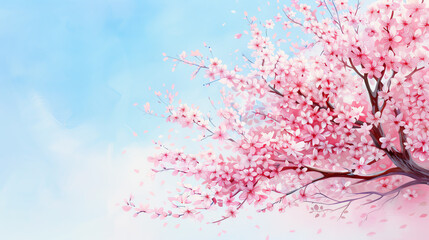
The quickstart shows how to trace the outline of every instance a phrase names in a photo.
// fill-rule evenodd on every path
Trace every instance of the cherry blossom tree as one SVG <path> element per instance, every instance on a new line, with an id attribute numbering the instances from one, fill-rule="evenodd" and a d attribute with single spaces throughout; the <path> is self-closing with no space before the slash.
<path id="1" fill-rule="evenodd" d="M 424 1 L 381 0 L 371 4 L 363 14 L 359 1 L 352 3 L 345 0 L 319 0 L 312 6 L 294 0 L 291 6 L 281 6 L 279 14 L 265 21 L 244 14 L 251 31 L 243 33 L 251 38 L 247 44 L 252 54 L 243 56 L 244 66 L 227 67 L 220 59 L 212 56 L 206 58 L 199 50 L 173 57 L 164 58 L 196 68 L 192 78 L 203 71 L 210 85 L 226 85 L 221 91 L 222 105 L 216 107 L 216 117 L 203 113 L 198 107 L 176 102 L 173 90 L 164 94 L 156 92 L 158 99 L 166 108 L 165 114 L 156 114 L 148 102 L 144 108 L 145 113 L 163 118 L 184 128 L 198 129 L 200 142 L 213 141 L 225 150 L 217 151 L 214 147 L 191 153 L 170 149 L 161 142 L 156 142 L 164 151 L 148 159 L 153 162 L 156 175 L 168 172 L 193 180 L 194 185 L 184 184 L 178 194 L 169 198 L 171 205 L 167 207 L 139 204 L 131 197 L 124 202 L 123 209 L 138 215 L 146 213 L 155 218 L 202 218 L 206 210 L 223 209 L 218 222 L 235 216 L 244 204 L 254 205 L 260 212 L 275 210 L 281 211 L 300 203 L 311 204 L 310 211 L 322 215 L 336 210 L 341 218 L 351 205 L 382 204 L 398 196 L 405 201 L 417 198 L 428 190 L 429 180 L 429 74 L 429 5 Z M 294 46 L 294 51 L 290 57 L 280 47 L 282 41 L 269 36 L 274 30 L 279 37 L 293 27 L 310 36 L 311 42 Z M 234 38 L 242 38 L 241 32 Z"/>

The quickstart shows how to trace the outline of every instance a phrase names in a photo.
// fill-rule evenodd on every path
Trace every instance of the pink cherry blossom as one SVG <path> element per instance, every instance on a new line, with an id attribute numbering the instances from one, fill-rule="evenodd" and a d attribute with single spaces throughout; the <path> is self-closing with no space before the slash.
<path id="1" fill-rule="evenodd" d="M 133 211 L 135 216 L 147 213 L 153 218 L 194 218 L 201 221 L 205 211 L 223 208 L 218 219 L 211 222 L 217 223 L 237 216 L 243 205 L 252 205 L 261 212 L 276 210 L 283 211 L 298 204 L 317 204 L 321 214 L 332 214 L 351 205 L 358 205 L 367 201 L 381 206 L 400 194 L 410 200 L 421 196 L 429 182 L 429 82 L 429 46 L 427 41 L 429 34 L 429 5 L 421 1 L 409 1 L 379 0 L 370 5 L 365 12 L 350 0 L 336 0 L 327 2 L 319 1 L 317 7 L 297 1 L 280 9 L 273 19 L 259 21 L 257 17 L 244 15 L 249 28 L 235 38 L 246 38 L 248 49 L 229 66 L 230 59 L 222 61 L 206 43 L 206 51 L 191 51 L 191 58 L 184 52 L 177 57 L 165 57 L 175 62 L 188 65 L 195 69 L 193 77 L 200 72 L 205 75 L 203 85 L 220 90 L 220 96 L 209 96 L 210 110 L 194 105 L 203 103 L 186 104 L 177 98 L 174 87 L 155 92 L 156 102 L 164 108 L 163 113 L 155 113 L 156 103 L 145 103 L 144 108 L 145 116 L 152 116 L 184 129 L 189 135 L 182 141 L 170 135 L 167 141 L 160 137 L 153 141 L 160 152 L 148 159 L 154 166 L 153 172 L 158 175 L 168 172 L 182 180 L 176 194 L 172 193 L 168 207 L 162 204 L 136 205 L 133 197 L 128 198 L 121 206 L 125 212 Z M 312 37 L 298 42 L 290 41 L 293 32 L 304 32 Z M 185 145 L 190 139 L 201 148 L 177 148 L 172 142 Z M 272 41 L 277 36 L 287 36 L 281 44 Z M 281 32 L 290 28 L 298 28 L 299 31 Z M 269 31 L 279 31 L 270 39 Z M 283 29 L 273 27 L 279 21 Z M 205 93 L 196 84 L 194 90 Z M 324 210 L 319 205 L 333 206 Z M 186 183 L 190 177 L 193 185 Z"/>
<path id="2" fill-rule="evenodd" d="M 386 135 L 385 137 L 381 137 L 380 140 L 381 144 L 382 143 L 381 147 L 384 148 L 385 148 L 390 151 L 394 145 L 396 138 L 394 137 L 389 136 L 391 135 Z"/>
<path id="3" fill-rule="evenodd" d="M 409 200 L 411 200 L 417 197 L 418 195 L 416 191 L 417 190 L 410 189 L 406 189 L 406 191 L 403 195 L 403 197 Z"/>

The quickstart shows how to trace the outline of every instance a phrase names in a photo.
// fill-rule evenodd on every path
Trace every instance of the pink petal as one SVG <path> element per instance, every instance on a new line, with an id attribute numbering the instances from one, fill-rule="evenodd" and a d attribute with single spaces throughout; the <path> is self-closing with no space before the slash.
<path id="1" fill-rule="evenodd" d="M 124 205 L 126 206 L 122 206 L 122 209 L 126 212 L 128 212 L 132 207 L 128 205 Z"/>

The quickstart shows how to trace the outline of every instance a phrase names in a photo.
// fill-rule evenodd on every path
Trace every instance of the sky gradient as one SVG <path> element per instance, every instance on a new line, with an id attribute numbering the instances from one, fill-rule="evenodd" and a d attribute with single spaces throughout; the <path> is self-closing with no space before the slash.
<path id="1" fill-rule="evenodd" d="M 149 181 L 148 175 L 137 176 L 133 170 L 150 171 L 150 166 L 144 159 L 155 151 L 150 140 L 166 132 L 165 126 L 159 120 L 145 116 L 134 106 L 154 99 L 153 90 L 160 89 L 163 83 L 175 85 L 185 102 L 202 102 L 218 90 L 203 88 L 201 81 L 188 79 L 193 69 L 180 65 L 175 72 L 171 72 L 172 63 L 163 61 L 162 53 L 173 55 L 186 51 L 202 49 L 204 41 L 212 46 L 215 55 L 229 62 L 235 59 L 231 54 L 236 49 L 246 51 L 247 41 L 234 39 L 234 35 L 247 28 L 243 15 L 244 10 L 263 18 L 273 17 L 277 12 L 264 1 L 198 1 L 194 0 L 180 1 L 163 0 L 155 1 L 112 0 L 38 1 L 0 1 L 0 115 L 0 231 L 1 239 L 131 239 L 265 239 L 269 235 L 271 239 L 364 239 L 369 232 L 377 232 L 379 239 L 403 239 L 419 232 L 419 223 L 400 230 L 388 230 L 401 226 L 401 216 L 388 211 L 381 213 L 390 220 L 389 225 L 348 224 L 334 220 L 316 220 L 301 207 L 283 214 L 273 213 L 262 215 L 249 210 L 221 226 L 200 224 L 190 221 L 173 221 L 163 228 L 161 221 L 152 220 L 145 215 L 135 219 L 116 205 L 133 190 L 140 180 Z M 226 234 L 218 235 L 224 229 Z M 258 11 L 259 4 L 263 11 Z M 173 227 L 180 223 L 180 228 Z"/>

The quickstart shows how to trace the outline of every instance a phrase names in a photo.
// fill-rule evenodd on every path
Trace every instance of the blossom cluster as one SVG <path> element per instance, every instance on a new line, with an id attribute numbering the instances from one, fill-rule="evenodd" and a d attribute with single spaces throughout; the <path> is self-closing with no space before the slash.
<path id="1" fill-rule="evenodd" d="M 326 203 L 335 199 L 347 199 L 341 203 L 349 204 L 364 197 L 349 197 L 351 193 L 359 193 L 366 189 L 375 189 L 376 193 L 362 194 L 369 198 L 389 195 L 429 179 L 429 171 L 415 163 L 429 161 L 429 42 L 425 41 L 429 36 L 429 5 L 423 1 L 380 0 L 371 5 L 365 13 L 358 12 L 360 5 L 349 6 L 346 1 L 321 2 L 314 10 L 312 6 L 294 1 L 291 7 L 286 7 L 272 19 L 258 25 L 255 17 L 248 18 L 251 38 L 247 46 L 252 52 L 250 58 L 245 57 L 247 68 L 245 72 L 237 67 L 230 69 L 219 58 L 207 58 L 207 67 L 202 55 L 195 56 L 197 63 L 182 56 L 173 60 L 197 67 L 197 72 L 203 69 L 210 82 L 221 81 L 229 90 L 221 90 L 224 107 L 217 109 L 218 124 L 213 123 L 212 118 L 185 104 L 167 106 L 167 121 L 178 123 L 183 127 L 196 127 L 202 131 L 201 141 L 211 138 L 229 151 L 219 153 L 212 149 L 193 154 L 170 150 L 150 158 L 154 164 L 156 172 L 168 171 L 188 177 L 193 177 L 202 185 L 195 187 L 184 185 L 184 191 L 169 199 L 175 211 L 136 207 L 132 200 L 127 200 L 124 207 L 127 211 L 134 207 L 135 213 L 152 212 L 154 217 L 202 217 L 202 212 L 216 206 L 228 208 L 221 220 L 234 216 L 244 203 L 260 206 L 261 211 L 270 210 L 277 205 L 280 211 L 299 202 L 314 201 Z M 313 42 L 291 57 L 283 49 L 278 49 L 266 33 L 284 20 L 281 25 L 285 31 L 294 25 L 313 37 Z M 416 190 L 408 189 L 403 197 L 410 199 L 418 196 Z"/>

